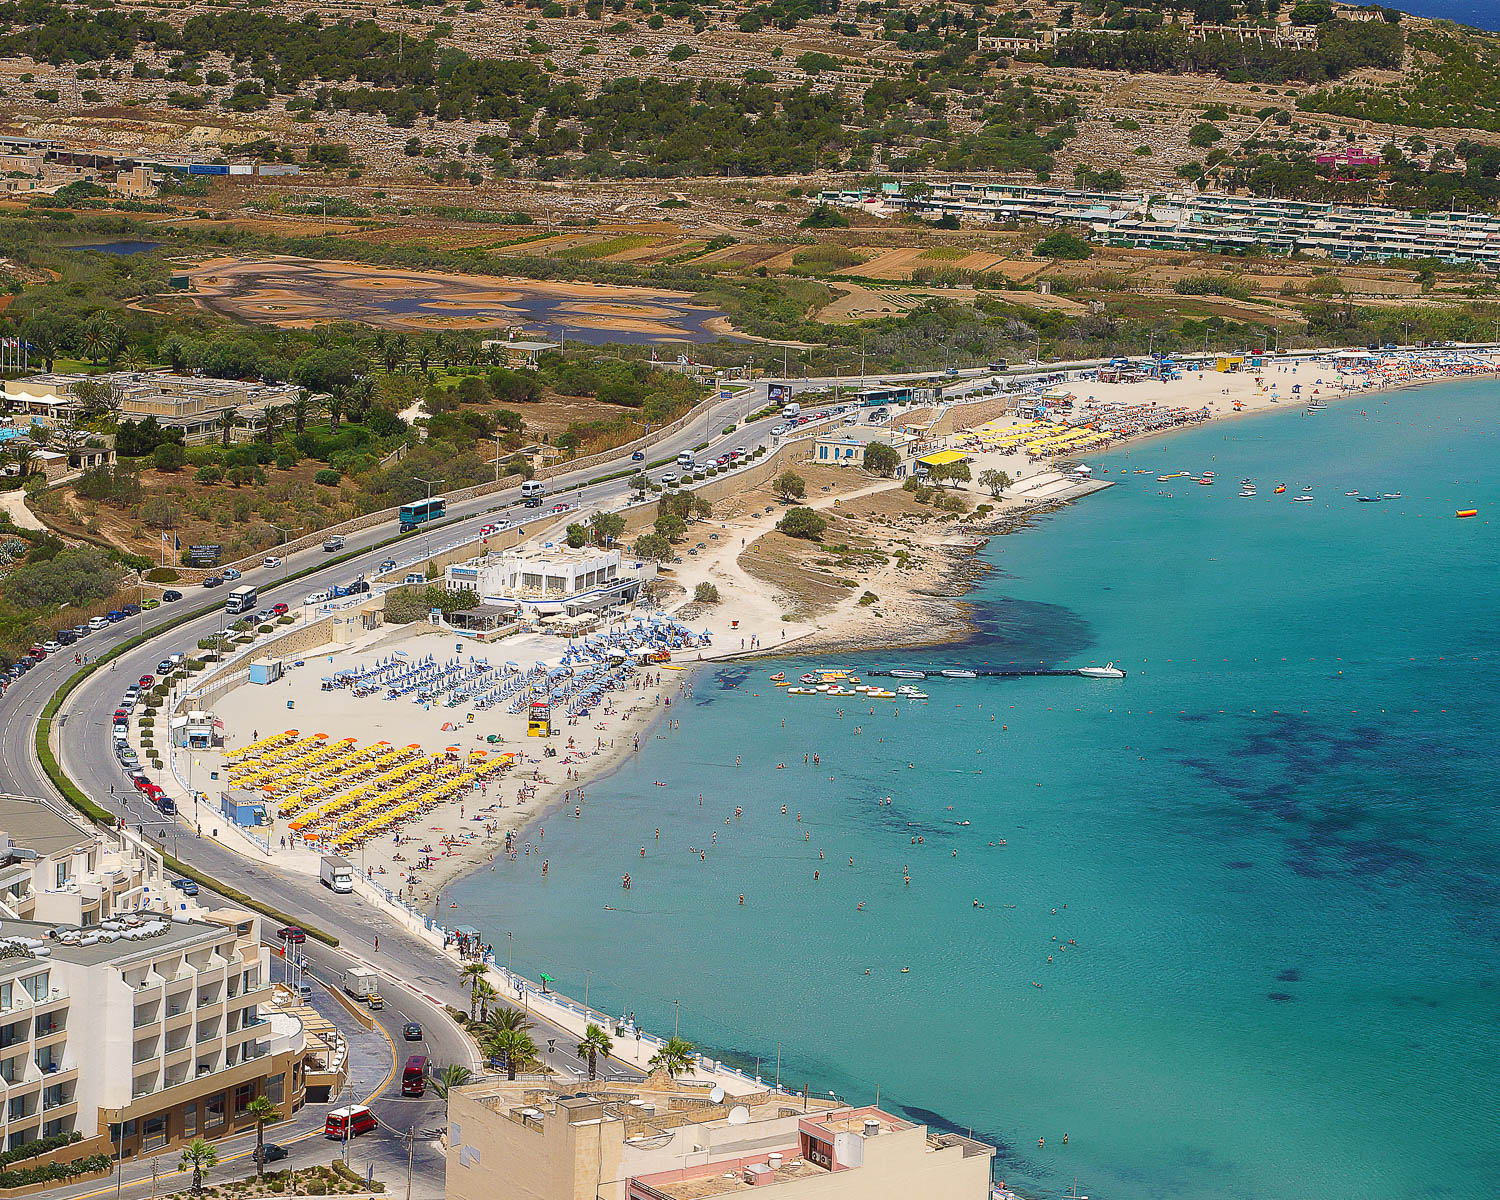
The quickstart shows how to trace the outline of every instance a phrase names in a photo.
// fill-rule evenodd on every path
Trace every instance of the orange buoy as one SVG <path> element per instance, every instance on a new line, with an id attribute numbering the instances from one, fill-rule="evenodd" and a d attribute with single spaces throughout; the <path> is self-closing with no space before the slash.
<path id="1" fill-rule="evenodd" d="M 1455 513 L 1457 518 L 1467 518 L 1477 516 L 1478 509 L 1465 509 L 1463 510 L 1459 510 Z"/>

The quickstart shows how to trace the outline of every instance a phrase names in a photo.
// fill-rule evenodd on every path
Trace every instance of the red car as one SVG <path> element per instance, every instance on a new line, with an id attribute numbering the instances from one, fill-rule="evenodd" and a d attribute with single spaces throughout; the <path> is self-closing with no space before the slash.
<path id="1" fill-rule="evenodd" d="M 137 791 L 144 793 L 154 786 L 149 780 L 144 777 L 134 777 L 133 783 Z"/>
<path id="2" fill-rule="evenodd" d="M 151 674 L 143 674 L 137 681 L 138 687 L 142 689 L 147 689 L 153 686 L 155 682 L 155 676 Z"/>
<path id="3" fill-rule="evenodd" d="M 273 606 L 271 610 L 273 615 L 277 616 L 286 615 L 289 611 L 287 603 L 278 603 Z"/>
<path id="4" fill-rule="evenodd" d="M 278 939 L 284 942 L 294 944 L 302 944 L 306 942 L 307 936 L 303 929 L 293 924 L 280 928 L 277 932 Z"/>

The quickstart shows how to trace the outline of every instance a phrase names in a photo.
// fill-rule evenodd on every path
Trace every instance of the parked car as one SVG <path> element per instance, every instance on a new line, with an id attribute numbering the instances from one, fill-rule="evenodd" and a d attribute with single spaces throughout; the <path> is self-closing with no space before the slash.
<path id="1" fill-rule="evenodd" d="M 241 578 L 241 572 L 234 568 L 230 567 L 223 570 L 221 574 L 224 580 L 229 581 L 236 580 Z"/>
<path id="2" fill-rule="evenodd" d="M 144 602 L 143 609 L 147 611 L 153 610 L 160 606 L 161 601 L 154 597 L 149 597 Z"/>
<path id="3" fill-rule="evenodd" d="M 674 472 L 668 472 L 663 475 L 660 482 L 665 487 L 675 487 L 678 483 L 678 475 Z"/>
<path id="4" fill-rule="evenodd" d="M 774 437 L 778 437 L 782 436 L 788 432 L 788 427 L 784 424 L 771 427 L 770 434 Z"/>
<path id="5" fill-rule="evenodd" d="M 322 590 L 311 593 L 304 598 L 303 605 L 312 606 L 323 603 L 328 601 L 330 597 L 328 590 Z"/>
<path id="6" fill-rule="evenodd" d="M 263 608 L 256 613 L 254 619 L 258 623 L 264 623 L 273 619 L 274 614 L 270 608 Z"/>
<path id="7" fill-rule="evenodd" d="M 261 1164 L 282 1160 L 288 1156 L 287 1148 L 279 1144 L 268 1142 L 252 1153 L 253 1160 Z"/>
<path id="8" fill-rule="evenodd" d="M 270 610 L 273 616 L 277 616 L 286 615 L 289 610 L 288 605 L 284 603 L 276 603 Z"/>
<path id="9" fill-rule="evenodd" d="M 279 557 L 272 555 L 268 555 L 263 559 L 262 566 L 268 569 L 272 569 L 280 566 L 282 561 Z"/>
<path id="10" fill-rule="evenodd" d="M 54 654 L 61 650 L 61 644 L 54 640 L 50 640 L 42 645 L 47 654 Z"/>
<path id="11" fill-rule="evenodd" d="M 142 689 L 147 689 L 153 686 L 155 682 L 155 676 L 148 673 L 141 676 L 137 682 L 137 686 Z"/>
<path id="12" fill-rule="evenodd" d="M 300 945 L 306 942 L 307 936 L 305 930 L 295 925 L 286 925 L 277 930 L 277 938 L 283 942 Z"/>
<path id="13" fill-rule="evenodd" d="M 128 603 L 123 605 L 121 611 L 127 617 L 139 614 L 142 610 L 140 605 L 133 603 Z"/>
<path id="14" fill-rule="evenodd" d="M 169 589 L 163 592 L 162 601 L 166 603 L 174 602 L 182 599 L 182 593 L 174 589 Z"/>
<path id="15" fill-rule="evenodd" d="M 224 581 L 221 577 L 212 575 L 205 578 L 202 583 L 203 588 L 214 588 L 222 585 Z"/>
<path id="16" fill-rule="evenodd" d="M 164 676 L 169 675 L 173 669 L 173 665 L 170 659 L 163 659 L 156 665 L 156 674 Z"/>
<path id="17" fill-rule="evenodd" d="M 125 620 L 127 615 L 123 610 L 112 610 L 107 615 L 108 622 L 113 623 L 118 623 Z"/>
<path id="18" fill-rule="evenodd" d="M 78 637 L 83 637 L 92 631 L 91 625 L 85 622 L 73 627 L 72 632 Z"/>
<path id="19" fill-rule="evenodd" d="M 499 532 L 499 525 L 493 523 L 482 526 L 479 532 L 481 536 L 487 536 Z"/>
<path id="20" fill-rule="evenodd" d="M 62 646 L 72 645 L 77 641 L 78 636 L 71 628 L 60 630 L 55 636 L 56 641 Z"/>
<path id="21" fill-rule="evenodd" d="M 184 877 L 175 879 L 171 881 L 171 886 L 181 891 L 184 895 L 192 897 L 199 894 L 199 886 L 194 880 Z"/>
<path id="22" fill-rule="evenodd" d="M 88 623 L 90 630 L 98 630 L 106 627 L 109 623 L 108 618 L 104 616 L 97 616 L 90 619 Z"/>

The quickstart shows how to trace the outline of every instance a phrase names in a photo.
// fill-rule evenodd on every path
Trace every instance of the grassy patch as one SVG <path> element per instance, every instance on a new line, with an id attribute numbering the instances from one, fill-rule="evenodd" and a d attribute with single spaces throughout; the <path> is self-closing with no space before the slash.
<path id="1" fill-rule="evenodd" d="M 598 259 L 621 253 L 654 245 L 658 239 L 651 235 L 639 234 L 617 236 L 593 243 L 568 247 L 558 252 L 557 257 L 579 260 Z"/>

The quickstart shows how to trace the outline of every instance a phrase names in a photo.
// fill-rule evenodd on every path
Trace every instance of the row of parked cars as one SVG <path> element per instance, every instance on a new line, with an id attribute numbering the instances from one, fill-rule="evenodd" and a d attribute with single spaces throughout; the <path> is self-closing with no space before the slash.
<path id="1" fill-rule="evenodd" d="M 142 674 L 136 682 L 128 687 L 112 717 L 112 732 L 115 755 L 132 786 L 165 817 L 176 813 L 175 801 L 160 786 L 145 774 L 134 749 L 130 746 L 128 738 L 130 715 L 140 701 L 142 695 L 156 685 L 158 676 L 167 677 L 185 663 L 185 655 L 177 653 L 160 660 L 155 673 Z M 197 885 L 190 880 L 173 880 L 173 884 L 191 896 L 197 894 Z"/>

